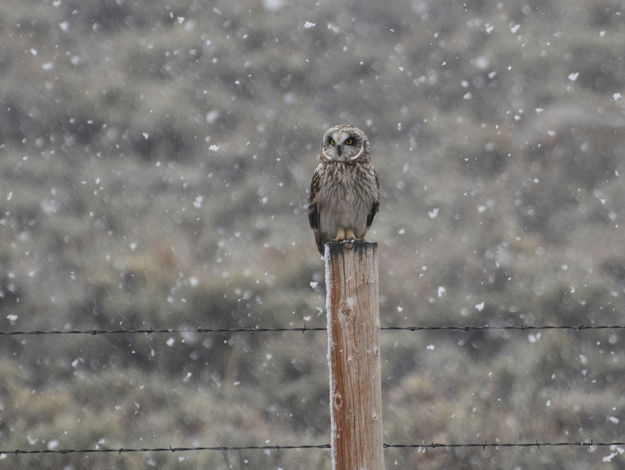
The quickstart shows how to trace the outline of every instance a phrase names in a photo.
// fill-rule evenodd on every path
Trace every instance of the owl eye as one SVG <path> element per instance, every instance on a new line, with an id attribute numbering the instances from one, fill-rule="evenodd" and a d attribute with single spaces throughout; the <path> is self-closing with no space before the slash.
<path id="1" fill-rule="evenodd" d="M 335 145 L 335 143 L 334 139 L 330 138 L 329 140 L 329 144 L 333 146 Z"/>
<path id="2" fill-rule="evenodd" d="M 353 145 L 354 141 L 350 138 L 348 139 L 344 142 L 347 145 Z"/>

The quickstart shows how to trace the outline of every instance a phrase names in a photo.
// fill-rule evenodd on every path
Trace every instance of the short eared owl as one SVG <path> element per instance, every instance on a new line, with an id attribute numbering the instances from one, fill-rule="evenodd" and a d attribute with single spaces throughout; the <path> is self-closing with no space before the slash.
<path id="1" fill-rule="evenodd" d="M 371 163 L 370 146 L 367 137 L 363 131 L 351 125 L 338 125 L 330 128 L 324 133 L 319 164 L 313 174 L 309 197 L 309 221 L 314 233 L 319 252 L 323 254 L 324 245 L 327 241 L 350 239 L 363 239 L 374 218 L 379 206 L 379 187 L 377 175 Z"/>

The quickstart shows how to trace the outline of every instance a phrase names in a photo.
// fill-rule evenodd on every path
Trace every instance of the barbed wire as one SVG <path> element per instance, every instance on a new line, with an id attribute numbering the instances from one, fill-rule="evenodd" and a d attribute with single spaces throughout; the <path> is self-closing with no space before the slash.
<path id="1" fill-rule="evenodd" d="M 21 449 L 5 450 L 0 450 L 0 455 L 63 454 L 62 455 L 72 454 L 117 453 L 115 454 L 150 452 L 168 452 L 172 453 L 181 452 L 216 451 L 222 452 L 237 451 L 276 450 L 274 451 L 293 450 L 330 449 L 330 444 L 311 444 L 307 445 L 275 445 L 253 446 L 211 446 L 177 447 L 172 446 L 149 448 L 128 448 L 124 447 L 118 448 L 64 449 L 43 449 L 25 450 Z M 539 449 L 543 447 L 602 447 L 625 446 L 625 441 L 603 442 L 584 441 L 580 442 L 561 442 L 535 441 L 533 442 L 492 442 L 470 443 L 427 443 L 405 444 L 383 444 L 384 449 L 424 449 L 429 448 L 433 449 L 444 448 L 534 448 Z"/>
<path id="2" fill-rule="evenodd" d="M 574 442 L 545 442 L 536 441 L 532 442 L 493 442 L 471 443 L 432 443 L 410 444 L 383 444 L 383 448 L 414 448 L 418 449 L 429 448 L 509 448 L 530 448 L 553 447 L 602 447 L 625 446 L 625 442 L 594 442 L 590 441 Z"/>
<path id="3" fill-rule="evenodd" d="M 234 451 L 257 450 L 274 450 L 279 451 L 283 450 L 308 449 L 330 449 L 330 444 L 314 444 L 310 445 L 276 445 L 254 446 L 206 446 L 184 447 L 176 447 L 170 446 L 166 447 L 146 448 L 115 448 L 69 449 L 47 449 L 25 450 L 20 449 L 8 450 L 0 450 L 0 455 L 45 454 L 55 454 L 106 453 L 116 453 L 121 454 L 128 453 L 151 452 L 169 452 L 173 453 L 180 452 L 207 451 L 219 451 L 223 452 Z"/>
<path id="4" fill-rule="evenodd" d="M 431 326 L 393 326 L 381 327 L 381 330 L 401 330 L 416 331 L 449 330 L 464 331 L 487 330 L 518 330 L 522 331 L 531 330 L 577 330 L 575 331 L 590 330 L 621 329 L 625 329 L 625 325 L 589 325 L 579 324 L 577 325 L 453 325 Z"/>
<path id="5" fill-rule="evenodd" d="M 12 331 L 0 331 L 0 336 L 31 335 L 91 335 L 124 334 L 144 334 L 148 335 L 155 334 L 188 333 L 250 333 L 248 334 L 267 332 L 289 332 L 326 331 L 326 327 L 288 327 L 278 328 L 250 327 L 244 328 L 240 327 L 234 328 L 206 328 L 202 327 L 192 328 L 163 328 L 159 329 L 151 328 L 129 329 L 111 329 L 61 330 L 56 329 L 52 330 L 34 330 Z"/>
<path id="6" fill-rule="evenodd" d="M 47 335 L 93 335 L 140 334 L 156 334 L 191 333 L 246 333 L 251 334 L 269 332 L 312 332 L 327 331 L 327 327 L 310 327 L 305 325 L 301 327 L 281 327 L 275 328 L 261 327 L 211 328 L 198 327 L 194 328 L 171 328 L 105 329 L 35 330 L 0 331 L 0 336 Z M 573 331 L 598 330 L 625 329 L 625 325 L 591 325 L 579 324 L 577 325 L 445 325 L 423 326 L 386 326 L 379 328 L 383 331 L 410 331 L 414 332 L 421 331 L 462 331 L 467 332 L 471 331 L 494 330 L 532 331 L 537 330 L 566 330 Z"/>

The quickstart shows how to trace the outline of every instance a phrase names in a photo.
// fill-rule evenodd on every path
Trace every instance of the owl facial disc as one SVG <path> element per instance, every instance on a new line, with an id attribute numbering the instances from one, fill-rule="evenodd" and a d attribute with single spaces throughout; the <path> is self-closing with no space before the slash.
<path id="1" fill-rule="evenodd" d="M 354 161 L 359 159 L 363 156 L 367 143 L 365 134 L 359 129 L 353 126 L 339 125 L 329 128 L 324 135 L 322 146 L 322 157 L 327 160 L 341 162 Z"/>

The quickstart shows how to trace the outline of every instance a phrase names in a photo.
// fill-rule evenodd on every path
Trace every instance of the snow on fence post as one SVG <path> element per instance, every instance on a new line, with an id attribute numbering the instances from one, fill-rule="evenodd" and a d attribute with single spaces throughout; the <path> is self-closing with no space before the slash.
<path id="1" fill-rule="evenodd" d="M 329 242 L 325 247 L 326 304 L 328 319 L 328 359 L 330 371 L 331 450 L 333 470 L 384 470 L 380 357 L 379 338 L 379 301 L 377 243 L 355 242 Z"/>

